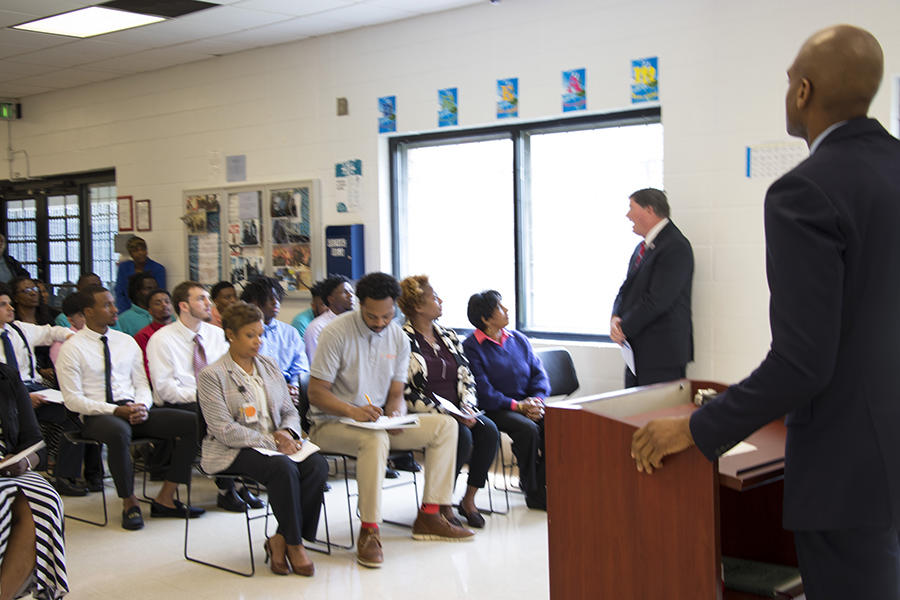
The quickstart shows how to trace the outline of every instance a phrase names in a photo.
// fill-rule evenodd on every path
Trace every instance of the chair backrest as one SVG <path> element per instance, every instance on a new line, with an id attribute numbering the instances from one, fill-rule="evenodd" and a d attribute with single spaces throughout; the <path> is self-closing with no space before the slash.
<path id="1" fill-rule="evenodd" d="M 577 375 L 571 355 L 567 349 L 559 347 L 536 348 L 535 352 L 540 359 L 549 378 L 551 387 L 551 396 L 568 396 L 575 392 L 579 387 Z"/>
<path id="2" fill-rule="evenodd" d="M 310 374 L 308 373 L 301 372 L 299 379 L 299 391 L 297 407 L 300 418 L 301 426 L 305 433 L 309 431 L 311 424 L 307 416 L 309 408 L 308 390 Z"/>

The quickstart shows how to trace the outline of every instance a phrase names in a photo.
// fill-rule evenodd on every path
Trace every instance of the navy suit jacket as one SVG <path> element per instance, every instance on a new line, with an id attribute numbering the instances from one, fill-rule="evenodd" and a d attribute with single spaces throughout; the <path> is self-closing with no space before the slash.
<path id="1" fill-rule="evenodd" d="M 629 272 L 615 300 L 612 314 L 622 318 L 621 327 L 634 352 L 637 372 L 649 368 L 683 367 L 693 359 L 693 343 L 691 309 L 691 292 L 694 261 L 690 242 L 670 220 L 657 235 L 651 248 L 646 249 L 641 263 L 635 268 L 633 266 L 639 251 L 639 243 L 629 262 Z"/>
<path id="2" fill-rule="evenodd" d="M 795 531 L 897 526 L 900 513 L 900 142 L 888 134 L 876 120 L 861 118 L 850 121 L 830 133 L 811 156 L 772 185 L 766 194 L 765 211 L 767 275 L 770 291 L 771 348 L 761 365 L 748 377 L 693 414 L 690 428 L 699 449 L 710 459 L 770 421 L 786 414 L 787 436 L 785 456 L 784 526 Z"/>

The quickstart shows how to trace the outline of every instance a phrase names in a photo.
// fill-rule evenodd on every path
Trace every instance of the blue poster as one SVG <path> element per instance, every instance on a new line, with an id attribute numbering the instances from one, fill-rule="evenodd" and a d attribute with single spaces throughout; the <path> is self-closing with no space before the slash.
<path id="1" fill-rule="evenodd" d="M 648 57 L 650 58 L 636 59 L 631 62 L 632 71 L 631 98 L 632 103 L 639 103 L 659 100 L 658 85 L 658 57 Z"/>
<path id="2" fill-rule="evenodd" d="M 447 88 L 438 91 L 438 100 L 439 104 L 438 115 L 438 127 L 453 126 L 458 125 L 458 103 L 457 88 Z"/>
<path id="3" fill-rule="evenodd" d="M 396 96 L 386 96 L 378 99 L 379 121 L 379 133 L 392 132 L 396 131 Z"/>
<path id="4" fill-rule="evenodd" d="M 503 118 L 518 117 L 518 78 L 497 79 L 497 119 Z"/>
<path id="5" fill-rule="evenodd" d="M 563 71 L 562 76 L 563 91 L 562 96 L 562 108 L 563 112 L 577 111 L 586 109 L 586 73 L 584 68 L 571 70 Z"/>

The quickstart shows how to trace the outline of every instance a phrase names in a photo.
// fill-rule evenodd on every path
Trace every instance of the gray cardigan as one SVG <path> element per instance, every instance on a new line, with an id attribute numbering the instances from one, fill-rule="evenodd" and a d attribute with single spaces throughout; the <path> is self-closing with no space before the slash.
<path id="1" fill-rule="evenodd" d="M 261 422 L 246 423 L 240 407 L 250 398 L 250 391 L 241 384 L 241 378 L 237 371 L 241 369 L 226 352 L 221 358 L 201 371 L 198 378 L 198 402 L 207 425 L 207 433 L 202 444 L 202 468 L 211 474 L 227 469 L 235 459 L 241 449 L 254 447 L 276 449 L 274 439 L 261 431 Z M 298 438 L 301 433 L 299 415 L 291 399 L 283 376 L 278 366 L 269 357 L 257 356 L 254 360 L 256 370 L 262 379 L 267 395 L 267 402 L 274 429 L 290 429 Z"/>

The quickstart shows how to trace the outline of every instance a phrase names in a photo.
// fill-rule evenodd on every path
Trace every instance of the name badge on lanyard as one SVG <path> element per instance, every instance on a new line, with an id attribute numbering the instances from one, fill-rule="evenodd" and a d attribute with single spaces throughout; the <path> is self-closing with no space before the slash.
<path id="1" fill-rule="evenodd" d="M 254 402 L 245 402 L 241 407 L 241 411 L 243 416 L 246 423 L 257 423 L 259 420 L 258 410 Z"/>

